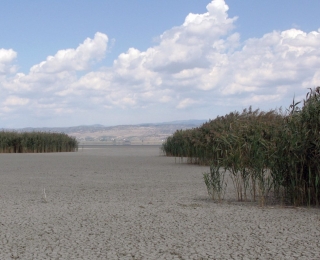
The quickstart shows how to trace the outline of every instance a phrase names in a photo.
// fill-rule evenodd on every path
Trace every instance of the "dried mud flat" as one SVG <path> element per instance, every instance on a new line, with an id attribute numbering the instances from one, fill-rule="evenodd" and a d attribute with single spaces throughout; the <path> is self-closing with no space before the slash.
<path id="1" fill-rule="evenodd" d="M 36 154 L 0 154 L 0 259 L 167 259 L 320 259 L 320 209 L 305 208 L 286 208 L 278 206 L 261 208 L 254 204 L 230 202 L 215 203 L 208 198 L 202 176 L 209 168 L 176 163 L 174 159 L 160 156 L 158 146 L 111 146 L 101 149 L 83 149 L 76 153 Z M 46 202 L 43 197 L 43 188 L 45 188 Z"/>

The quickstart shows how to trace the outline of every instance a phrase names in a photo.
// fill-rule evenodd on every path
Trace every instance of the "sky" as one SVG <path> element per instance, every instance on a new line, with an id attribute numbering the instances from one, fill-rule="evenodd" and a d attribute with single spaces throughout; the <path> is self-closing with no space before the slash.
<path id="1" fill-rule="evenodd" d="M 47 127 L 62 127 L 82 125 L 101 124 L 106 126 L 165 122 L 178 120 L 199 119 L 209 120 L 233 111 L 239 111 L 250 106 L 264 110 L 290 106 L 293 98 L 298 101 L 304 98 L 309 89 L 320 85 L 320 0 L 271 0 L 265 1 L 211 0 L 135 0 L 100 0 L 90 1 L 82 0 L 50 1 L 0 0 L 0 128 Z"/>

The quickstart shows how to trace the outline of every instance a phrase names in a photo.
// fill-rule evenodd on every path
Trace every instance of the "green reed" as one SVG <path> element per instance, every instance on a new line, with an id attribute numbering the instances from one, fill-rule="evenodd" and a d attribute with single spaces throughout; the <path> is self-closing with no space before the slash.
<path id="1" fill-rule="evenodd" d="M 76 139 L 65 134 L 61 133 L 34 132 L 27 132 L 21 133 L 10 131 L 2 131 L 0 134 L 0 153 L 38 153 L 61 152 L 70 152 L 78 150 L 78 143 Z"/>
<path id="2" fill-rule="evenodd" d="M 259 200 L 260 205 L 264 205 L 271 198 L 295 205 L 319 205 L 320 193 L 320 87 L 310 91 L 302 103 L 293 103 L 285 112 L 280 109 L 264 112 L 259 110 L 245 109 L 241 112 L 234 112 L 207 122 L 200 127 L 183 131 L 179 130 L 166 140 L 162 147 L 164 152 L 167 156 L 188 157 L 188 162 L 206 165 L 210 165 L 210 172 L 203 175 L 210 196 L 219 198 L 226 183 L 223 172 L 228 172 L 235 188 L 238 200 Z"/>

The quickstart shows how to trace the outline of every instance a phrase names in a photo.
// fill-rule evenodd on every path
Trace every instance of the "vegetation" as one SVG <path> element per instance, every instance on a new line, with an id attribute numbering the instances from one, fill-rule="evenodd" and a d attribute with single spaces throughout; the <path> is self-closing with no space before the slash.
<path id="1" fill-rule="evenodd" d="M 78 143 L 75 138 L 74 138 L 62 133 L 52 133 L 40 132 L 20 133 L 14 132 L 2 131 L 0 134 L 0 153 L 37 153 L 60 152 L 69 152 L 76 151 L 78 147 Z"/>
<path id="2" fill-rule="evenodd" d="M 259 199 L 261 205 L 265 204 L 270 197 L 295 205 L 319 205 L 320 193 L 320 86 L 308 93 L 300 108 L 295 101 L 284 113 L 281 109 L 264 112 L 258 110 L 246 109 L 241 112 L 235 112 L 219 117 L 204 124 L 200 127 L 189 130 L 177 131 L 163 143 L 162 149 L 167 156 L 187 157 L 189 163 L 196 163 L 210 166 L 210 172 L 203 175 L 210 196 L 214 199 L 222 199 L 225 191 L 226 183 L 225 173 L 228 173 L 233 182 L 238 200 Z"/>

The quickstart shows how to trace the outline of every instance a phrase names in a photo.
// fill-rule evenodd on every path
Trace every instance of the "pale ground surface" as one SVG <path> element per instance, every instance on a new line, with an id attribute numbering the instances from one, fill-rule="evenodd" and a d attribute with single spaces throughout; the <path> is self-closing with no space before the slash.
<path id="1" fill-rule="evenodd" d="M 235 202 L 213 203 L 208 197 L 201 175 L 209 168 L 176 163 L 174 158 L 159 157 L 159 148 L 154 146 L 112 146 L 102 149 L 81 149 L 76 153 L 38 154 L 0 154 L 0 259 L 158 259 L 320 259 L 320 209 L 271 207 L 262 208 L 248 203 L 239 204 Z M 47 196 L 47 204 L 42 199 L 43 187 Z"/>

